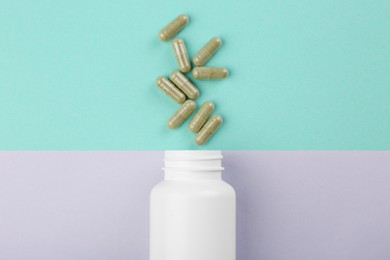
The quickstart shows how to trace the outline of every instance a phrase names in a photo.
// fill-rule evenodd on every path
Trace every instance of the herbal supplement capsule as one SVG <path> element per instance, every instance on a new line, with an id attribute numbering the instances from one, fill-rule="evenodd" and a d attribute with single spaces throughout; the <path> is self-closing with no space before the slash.
<path id="1" fill-rule="evenodd" d="M 156 84 L 165 94 L 169 96 L 177 102 L 177 103 L 182 104 L 186 99 L 185 95 L 170 81 L 164 77 L 162 76 L 161 76 L 156 79 Z"/>
<path id="2" fill-rule="evenodd" d="M 188 126 L 189 130 L 193 132 L 198 132 L 205 123 L 210 115 L 214 109 L 214 105 L 212 102 L 208 101 L 203 104 L 198 111 L 191 120 Z"/>
<path id="3" fill-rule="evenodd" d="M 197 67 L 193 69 L 192 74 L 194 78 L 199 79 L 217 79 L 226 78 L 229 74 L 227 69 L 226 68 L 208 67 Z"/>
<path id="4" fill-rule="evenodd" d="M 173 83 L 189 98 L 193 100 L 195 100 L 199 95 L 199 91 L 191 81 L 184 75 L 180 72 L 178 71 L 174 71 L 170 74 L 170 78 Z"/>
<path id="5" fill-rule="evenodd" d="M 199 145 L 202 145 L 207 142 L 207 141 L 217 130 L 222 123 L 223 121 L 222 117 L 218 115 L 213 115 L 206 123 L 201 129 L 199 133 L 197 134 L 195 138 L 195 142 Z"/>
<path id="6" fill-rule="evenodd" d="M 181 30 L 183 29 L 186 24 L 188 24 L 189 20 L 189 18 L 187 15 L 183 14 L 181 14 L 164 27 L 159 33 L 159 37 L 162 41 L 166 41 L 173 37 L 176 34 Z"/>
<path id="7" fill-rule="evenodd" d="M 183 121 L 189 117 L 195 109 L 196 107 L 196 103 L 192 100 L 187 100 L 187 101 L 183 103 L 179 109 L 174 113 L 170 119 L 169 119 L 167 124 L 169 128 L 176 128 L 183 123 Z"/>
<path id="8" fill-rule="evenodd" d="M 198 51 L 193 58 L 193 63 L 197 66 L 201 66 L 205 64 L 217 50 L 221 45 L 222 44 L 222 40 L 221 39 L 217 37 L 213 37 L 203 48 Z"/>
<path id="9" fill-rule="evenodd" d="M 186 73 L 190 71 L 191 70 L 191 66 L 187 51 L 183 39 L 179 38 L 175 38 L 172 42 L 172 44 L 176 59 L 179 66 L 179 70 L 184 73 Z"/>

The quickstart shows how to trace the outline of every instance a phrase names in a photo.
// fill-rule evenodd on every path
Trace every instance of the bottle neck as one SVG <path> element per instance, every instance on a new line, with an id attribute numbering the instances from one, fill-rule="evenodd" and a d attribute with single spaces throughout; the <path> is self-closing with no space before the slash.
<path id="1" fill-rule="evenodd" d="M 164 160 L 165 164 L 164 171 L 166 180 L 219 180 L 221 179 L 223 167 L 221 166 L 221 162 L 222 156 L 220 151 L 194 151 L 191 150 L 187 151 L 166 151 Z"/>
<path id="2" fill-rule="evenodd" d="M 221 180 L 222 178 L 222 172 L 220 171 L 175 171 L 165 170 L 164 177 L 165 180 Z"/>

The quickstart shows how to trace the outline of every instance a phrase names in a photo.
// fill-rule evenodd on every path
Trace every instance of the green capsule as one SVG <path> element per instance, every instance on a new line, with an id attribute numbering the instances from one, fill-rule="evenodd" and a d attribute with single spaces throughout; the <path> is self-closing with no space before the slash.
<path id="1" fill-rule="evenodd" d="M 179 109 L 174 113 L 168 121 L 167 123 L 168 127 L 173 129 L 176 128 L 182 124 L 192 113 L 195 109 L 196 107 L 196 103 L 192 100 L 187 100 L 187 101 L 183 103 Z"/>
<path id="2" fill-rule="evenodd" d="M 199 132 L 199 131 L 205 123 L 207 120 L 209 116 L 213 111 L 214 109 L 214 104 L 211 102 L 209 101 L 204 103 L 193 117 L 190 122 L 188 126 L 189 130 L 193 132 Z"/>
<path id="3" fill-rule="evenodd" d="M 201 129 L 199 133 L 197 134 L 195 138 L 195 142 L 199 145 L 202 145 L 207 142 L 208 139 L 215 133 L 222 123 L 223 121 L 222 117 L 218 115 L 213 115 L 206 123 Z"/>
<path id="4" fill-rule="evenodd" d="M 228 70 L 226 68 L 212 67 L 197 67 L 193 69 L 192 74 L 194 78 L 199 79 L 219 79 L 226 78 L 229 74 Z"/>
<path id="5" fill-rule="evenodd" d="M 162 41 L 166 41 L 173 37 L 176 34 L 181 30 L 183 29 L 186 24 L 188 24 L 189 20 L 189 18 L 187 15 L 183 14 L 181 14 L 172 21 L 162 29 L 159 33 L 159 37 Z"/>
<path id="6" fill-rule="evenodd" d="M 169 96 L 178 103 L 181 104 L 186 100 L 186 98 L 184 94 L 170 81 L 166 78 L 162 76 L 161 76 L 156 79 L 156 84 L 165 94 Z"/>
<path id="7" fill-rule="evenodd" d="M 180 71 L 184 73 L 186 73 L 190 71 L 191 70 L 191 66 L 189 58 L 184 41 L 184 40 L 180 38 L 176 38 L 172 41 L 172 45 L 174 52 L 179 68 Z"/>
<path id="8" fill-rule="evenodd" d="M 170 74 L 170 78 L 173 83 L 189 98 L 193 100 L 195 100 L 199 95 L 199 91 L 191 81 L 184 75 L 180 72 L 178 71 L 174 71 Z"/>
<path id="9" fill-rule="evenodd" d="M 222 40 L 218 37 L 213 37 L 203 48 L 198 51 L 193 58 L 193 63 L 197 66 L 202 66 L 206 63 L 222 44 Z"/>

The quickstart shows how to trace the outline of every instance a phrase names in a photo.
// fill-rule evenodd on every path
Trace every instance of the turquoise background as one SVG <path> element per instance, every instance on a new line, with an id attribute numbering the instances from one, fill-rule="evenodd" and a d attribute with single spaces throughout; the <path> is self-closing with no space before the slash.
<path id="1" fill-rule="evenodd" d="M 157 33 L 165 24 L 181 13 L 188 13 L 191 23 L 178 35 L 187 41 L 188 51 L 191 57 L 213 36 L 218 35 L 224 40 L 223 46 L 207 65 L 214 66 L 227 66 L 231 72 L 231 78 L 218 81 L 195 81 L 201 92 L 198 104 L 207 100 L 215 101 L 216 111 L 226 119 L 219 132 L 202 149 L 319 149 L 390 149 L 390 2 L 386 0 L 249 1 L 88 1 L 84 0 L 72 1 L 7 1 L 1 0 L 0 19 L 0 149 L 56 149 L 60 150 L 117 149 L 195 149 L 194 135 L 187 130 L 185 125 L 176 130 L 166 128 L 166 120 L 179 107 L 155 87 L 155 78 L 160 75 L 167 75 L 177 67 L 169 42 L 158 41 Z"/>

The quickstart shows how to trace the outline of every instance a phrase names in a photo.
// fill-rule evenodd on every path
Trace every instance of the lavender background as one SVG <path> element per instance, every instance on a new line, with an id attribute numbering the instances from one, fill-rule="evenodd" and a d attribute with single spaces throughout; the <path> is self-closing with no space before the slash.
<path id="1" fill-rule="evenodd" d="M 238 197 L 238 260 L 284 260 L 323 259 L 390 260 L 390 152 L 336 151 L 323 152 L 299 151 L 284 152 L 276 151 L 225 151 L 224 156 L 224 178 L 235 187 Z M 123 152 L 0 152 L 0 260 L 60 260 L 64 259 L 81 260 L 144 260 L 148 259 L 148 193 L 152 186 L 162 178 L 162 165 L 163 151 L 131 151 Z"/>

